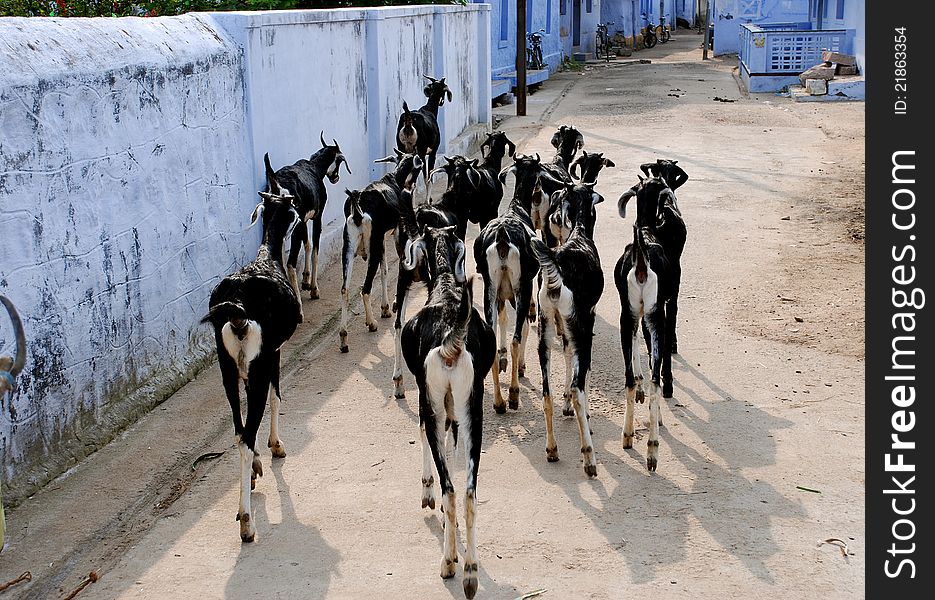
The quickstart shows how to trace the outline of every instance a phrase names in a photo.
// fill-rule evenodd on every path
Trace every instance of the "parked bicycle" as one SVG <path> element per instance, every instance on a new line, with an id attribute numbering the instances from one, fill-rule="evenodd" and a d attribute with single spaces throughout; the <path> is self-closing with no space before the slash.
<path id="1" fill-rule="evenodd" d="M 527 69 L 538 70 L 546 68 L 543 57 L 541 44 L 542 38 L 541 33 L 545 33 L 545 29 L 541 29 L 527 34 L 527 38 L 526 59 Z"/>
<path id="2" fill-rule="evenodd" d="M 660 18 L 660 22 L 659 29 L 660 29 L 659 40 L 662 44 L 668 42 L 671 36 L 669 29 L 665 26 L 665 17 L 663 14 Z"/>
<path id="3" fill-rule="evenodd" d="M 671 37 L 670 31 L 665 27 L 665 15 L 660 17 L 660 25 L 657 26 L 652 24 L 645 13 L 640 15 L 647 24 L 645 33 L 643 39 L 644 44 L 646 48 L 651 48 L 655 46 L 657 42 L 666 43 Z M 658 27 L 659 33 L 656 32 Z"/>
<path id="4" fill-rule="evenodd" d="M 609 26 L 614 24 L 614 22 L 610 22 L 606 23 L 598 23 L 596 36 L 595 51 L 597 57 L 609 60 L 611 55 L 611 41 L 608 30 Z"/>

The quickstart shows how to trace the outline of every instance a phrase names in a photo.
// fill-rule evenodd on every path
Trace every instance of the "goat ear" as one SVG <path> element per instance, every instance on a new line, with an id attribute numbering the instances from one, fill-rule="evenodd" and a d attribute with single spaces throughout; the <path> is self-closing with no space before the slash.
<path id="1" fill-rule="evenodd" d="M 560 132 L 556 132 L 552 137 L 550 142 L 553 147 L 558 148 L 560 144 Z M 562 126 L 562 129 L 564 129 L 564 126 Z"/>
<path id="2" fill-rule="evenodd" d="M 537 164 L 542 162 L 539 154 L 538 151 L 535 155 L 535 161 Z"/>
<path id="3" fill-rule="evenodd" d="M 466 250 L 464 242 L 459 239 L 456 245 L 456 257 L 454 263 L 454 274 L 455 280 L 459 283 L 463 283 L 466 281 L 465 266 L 465 262 Z"/>
<path id="4" fill-rule="evenodd" d="M 272 169 L 269 158 L 268 153 L 264 153 L 264 159 L 265 169 L 267 181 L 271 192 L 278 195 L 280 191 L 278 183 L 275 178 L 273 169 Z"/>
<path id="5" fill-rule="evenodd" d="M 643 183 L 645 180 L 643 176 L 638 175 L 638 180 L 639 178 L 640 183 Z"/>
<path id="6" fill-rule="evenodd" d="M 605 167 L 615 167 L 615 163 L 609 159 L 606 158 L 602 160 Z"/>
<path id="7" fill-rule="evenodd" d="M 451 102 L 453 97 L 452 94 L 451 90 L 446 88 L 446 93 L 448 101 L 449 102 Z"/>
<path id="8" fill-rule="evenodd" d="M 592 202 L 592 206 L 600 203 L 604 201 L 604 200 L 603 196 L 596 192 L 592 192 L 591 198 Z"/>
<path id="9" fill-rule="evenodd" d="M 579 132 L 578 132 L 576 137 L 576 141 L 575 145 L 576 149 L 580 149 L 583 148 L 584 144 L 584 139 L 583 135 Z"/>
<path id="10" fill-rule="evenodd" d="M 394 164 L 398 163 L 398 157 L 391 155 L 378 159 L 374 160 L 374 163 L 383 163 L 387 162 L 394 163 Z"/>
<path id="11" fill-rule="evenodd" d="M 327 145 L 323 136 L 323 130 L 321 130 L 320 135 L 320 142 L 323 148 L 326 147 L 327 147 Z"/>
<path id="12" fill-rule="evenodd" d="M 572 178 L 576 180 L 580 179 L 577 173 L 579 166 L 585 161 L 587 157 L 587 153 L 585 151 L 580 157 L 571 164 L 570 172 L 569 173 Z"/>
<path id="13" fill-rule="evenodd" d="M 513 157 L 515 154 L 516 146 L 512 142 L 505 138 L 509 149 L 509 156 Z"/>

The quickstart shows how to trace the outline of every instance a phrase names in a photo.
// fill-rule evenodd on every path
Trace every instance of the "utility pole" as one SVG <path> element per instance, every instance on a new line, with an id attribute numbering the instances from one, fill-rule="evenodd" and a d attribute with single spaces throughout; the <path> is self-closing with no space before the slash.
<path id="1" fill-rule="evenodd" d="M 516 57 L 515 61 L 516 75 L 516 116 L 526 116 L 527 95 L 526 76 L 526 48 L 525 44 L 526 36 L 526 8 L 527 0 L 516 0 L 517 17 L 516 40 Z"/>
<path id="2" fill-rule="evenodd" d="M 708 56 L 708 50 L 710 41 L 709 37 L 710 35 L 709 26 L 710 0 L 704 0 L 704 10 L 703 25 L 704 29 L 703 44 L 703 60 L 707 60 Z"/>

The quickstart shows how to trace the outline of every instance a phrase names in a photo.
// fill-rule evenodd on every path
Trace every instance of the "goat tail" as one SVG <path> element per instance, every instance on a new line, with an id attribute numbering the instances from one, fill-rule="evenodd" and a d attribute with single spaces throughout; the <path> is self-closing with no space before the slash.
<path id="1" fill-rule="evenodd" d="M 641 284 L 645 282 L 648 275 L 647 258 L 643 236 L 642 228 L 634 226 L 635 231 L 634 242 L 635 264 L 634 262 L 635 274 L 638 282 Z"/>
<path id="2" fill-rule="evenodd" d="M 464 284 L 462 291 L 457 320 L 455 324 L 445 337 L 440 348 L 440 357 L 447 362 L 455 361 L 460 355 L 463 349 L 473 311 L 473 274 Z"/>
<path id="3" fill-rule="evenodd" d="M 211 307 L 208 313 L 200 322 L 205 323 L 210 322 L 216 326 L 223 326 L 224 323 L 230 322 L 232 326 L 236 331 L 244 328 L 249 317 L 243 307 L 240 303 L 225 301 Z"/>
<path id="4" fill-rule="evenodd" d="M 546 245 L 546 244 L 537 238 L 533 237 L 530 241 L 533 252 L 540 266 L 543 276 L 543 283 L 546 287 L 548 292 L 551 297 L 557 297 L 561 292 L 563 285 L 563 279 L 554 258 L 554 254 Z"/>

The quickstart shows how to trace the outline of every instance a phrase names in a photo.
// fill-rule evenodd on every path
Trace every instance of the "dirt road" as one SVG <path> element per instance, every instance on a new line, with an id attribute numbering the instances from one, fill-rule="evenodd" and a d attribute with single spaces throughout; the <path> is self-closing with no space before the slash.
<path id="1" fill-rule="evenodd" d="M 638 54 L 653 61 L 558 74 L 530 99 L 530 117 L 505 119 L 501 125 L 526 153 L 552 154 L 549 140 L 557 124 L 574 124 L 584 132 L 587 151 L 602 151 L 617 164 L 601 174 L 596 239 L 605 272 L 605 293 L 598 307 L 590 401 L 598 476 L 583 476 L 575 419 L 556 416 L 560 463 L 547 463 L 536 344 L 529 344 L 519 410 L 496 416 L 488 380 L 477 522 L 481 598 L 512 598 L 544 587 L 543 599 L 634 597 L 650 593 L 660 598 L 862 597 L 864 576 L 863 207 L 863 103 L 797 104 L 775 95 L 742 96 L 730 72 L 736 59 L 701 61 L 697 35 L 683 32 L 672 42 Z M 422 510 L 417 396 L 408 371 L 406 400 L 394 400 L 392 321 L 382 319 L 378 333 L 367 333 L 362 314 L 349 327 L 350 354 L 339 354 L 334 316 L 340 285 L 333 267 L 322 283 L 322 300 L 305 303 L 313 322 L 304 324 L 285 381 L 280 429 L 289 457 L 274 461 L 263 452 L 264 474 L 253 495 L 257 543 L 241 544 L 236 523 L 238 460 L 216 367 L 205 373 L 122 438 L 8 516 L 10 541 L 0 560 L 4 576 L 32 566 L 37 579 L 20 590 L 28 598 L 70 591 L 92 567 L 102 575 L 80 598 L 462 598 L 460 573 L 450 581 L 438 577 L 442 537 L 440 513 Z M 613 267 L 631 236 L 632 218 L 619 219 L 615 198 L 636 181 L 638 164 L 658 157 L 677 158 L 691 178 L 677 194 L 690 231 L 683 261 L 678 356 L 674 358 L 675 396 L 664 404 L 658 472 L 647 473 L 645 427 L 631 451 L 621 449 L 624 390 Z M 189 468 L 193 458 L 208 450 L 227 450 L 221 458 Z M 818 543 L 828 537 L 846 540 L 850 554 Z M 553 377 L 561 381 L 563 361 L 553 360 Z M 639 427 L 648 419 L 646 405 L 638 407 Z"/>

